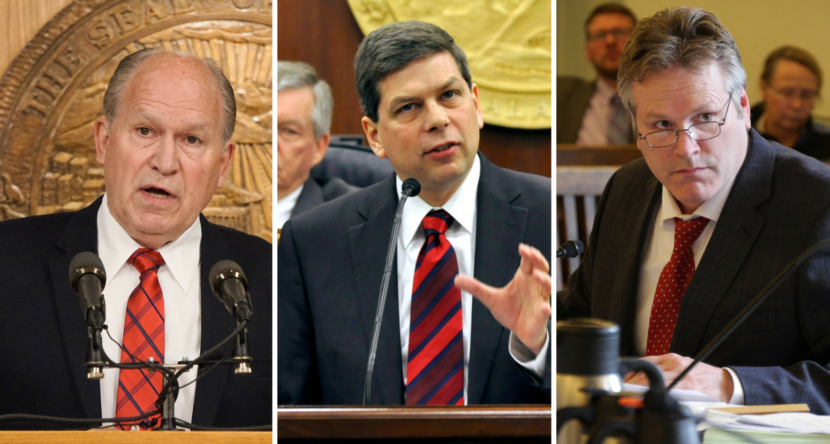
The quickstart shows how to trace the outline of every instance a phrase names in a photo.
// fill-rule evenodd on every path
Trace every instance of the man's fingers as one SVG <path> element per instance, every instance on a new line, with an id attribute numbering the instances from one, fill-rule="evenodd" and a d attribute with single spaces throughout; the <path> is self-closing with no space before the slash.
<path id="1" fill-rule="evenodd" d="M 519 249 L 520 255 L 522 256 L 523 262 L 529 262 L 530 268 L 540 269 L 549 274 L 550 269 L 549 265 L 543 254 L 536 248 L 524 244 L 520 244 Z"/>
<path id="2" fill-rule="evenodd" d="M 489 310 L 498 298 L 500 290 L 485 284 L 470 276 L 462 275 L 458 275 L 455 279 L 455 286 L 459 288 L 461 291 L 465 291 L 478 298 Z"/>
<path id="3" fill-rule="evenodd" d="M 552 283 L 550 275 L 538 269 L 534 270 L 534 278 L 536 282 L 539 286 L 542 292 L 549 296 L 552 290 Z"/>

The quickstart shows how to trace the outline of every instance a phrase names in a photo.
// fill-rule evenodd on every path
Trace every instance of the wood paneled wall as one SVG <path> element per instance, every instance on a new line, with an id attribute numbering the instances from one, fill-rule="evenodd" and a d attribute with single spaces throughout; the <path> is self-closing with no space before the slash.
<path id="1" fill-rule="evenodd" d="M 332 129 L 332 134 L 364 134 L 360 122 L 362 115 L 358 97 L 354 87 L 355 77 L 353 67 L 354 57 L 363 35 L 350 10 L 346 0 L 278 0 L 277 5 L 278 43 L 277 58 L 281 60 L 306 62 L 314 66 L 320 76 L 331 85 L 335 102 Z M 522 130 L 486 125 L 481 134 L 480 150 L 493 162 L 503 167 L 551 177 L 551 130 Z"/>
<path id="2" fill-rule="evenodd" d="M 46 23 L 73 0 L 0 0 L 0 78 L 4 74 L 13 61 L 20 53 L 26 45 Z"/>

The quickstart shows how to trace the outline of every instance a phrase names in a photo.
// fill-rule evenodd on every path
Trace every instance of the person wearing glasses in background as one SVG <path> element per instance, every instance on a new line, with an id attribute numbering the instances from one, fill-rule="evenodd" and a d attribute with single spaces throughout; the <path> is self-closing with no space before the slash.
<path id="1" fill-rule="evenodd" d="M 577 77 L 557 76 L 557 143 L 575 143 L 579 145 L 597 146 L 634 143 L 629 114 L 621 102 L 616 89 L 618 71 L 623 51 L 637 21 L 633 12 L 623 5 L 615 3 L 598 5 L 590 14 L 585 24 L 586 38 L 586 57 L 596 70 L 597 78 L 591 83 Z"/>
<path id="2" fill-rule="evenodd" d="M 823 78 L 821 68 L 813 55 L 800 48 L 792 46 L 784 46 L 772 52 L 766 59 L 760 83 L 762 96 L 764 100 L 751 108 L 751 118 L 752 126 L 767 139 L 775 141 L 809 156 L 825 161 L 830 159 L 830 127 L 813 121 L 811 114 L 820 94 Z"/>
<path id="3" fill-rule="evenodd" d="M 620 168 L 609 181 L 599 203 L 588 246 L 579 268 L 569 277 L 567 289 L 557 294 L 557 319 L 588 316 L 613 321 L 621 326 L 620 356 L 638 355 L 657 365 L 669 385 L 691 361 L 781 270 L 808 247 L 830 237 L 830 166 L 764 138 L 751 127 L 745 73 L 734 39 L 712 13 L 685 7 L 664 10 L 638 23 L 624 52 L 618 80 L 620 96 L 633 117 L 638 146 L 644 157 Z M 768 299 L 676 386 L 699 391 L 725 402 L 745 405 L 807 403 L 812 413 L 830 414 L 830 248 L 817 251 L 775 289 Z M 626 383 L 646 384 L 643 375 L 628 375 Z"/>

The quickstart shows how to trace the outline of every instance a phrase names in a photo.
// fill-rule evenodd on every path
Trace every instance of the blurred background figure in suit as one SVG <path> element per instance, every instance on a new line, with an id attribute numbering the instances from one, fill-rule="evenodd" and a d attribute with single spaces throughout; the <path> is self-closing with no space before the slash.
<path id="1" fill-rule="evenodd" d="M 782 46 L 769 54 L 764 64 L 760 85 L 763 101 L 751 107 L 751 125 L 767 139 L 779 142 L 804 154 L 822 160 L 830 160 L 830 127 L 813 121 L 812 114 L 817 100 L 820 95 L 823 77 L 819 63 L 813 55 L 801 48 L 793 46 Z"/>
<path id="2" fill-rule="evenodd" d="M 587 82 L 579 77 L 557 76 L 557 143 L 572 143 L 595 146 L 619 144 L 633 144 L 634 140 L 631 131 L 630 118 L 617 93 L 617 75 L 623 50 L 631 35 L 637 20 L 632 11 L 623 5 L 615 3 L 598 5 L 589 15 L 585 23 L 586 40 L 585 47 L 586 57 L 594 67 L 597 77 L 593 82 Z"/>
<path id="3" fill-rule="evenodd" d="M 288 219 L 325 202 L 332 200 L 356 189 L 338 178 L 310 177 L 311 168 L 321 162 L 327 151 L 331 137 L 330 130 L 333 107 L 333 99 L 329 85 L 324 80 L 319 79 L 314 68 L 305 63 L 282 61 L 278 63 L 278 110 L 277 114 L 278 192 L 277 227 L 281 227 Z"/>

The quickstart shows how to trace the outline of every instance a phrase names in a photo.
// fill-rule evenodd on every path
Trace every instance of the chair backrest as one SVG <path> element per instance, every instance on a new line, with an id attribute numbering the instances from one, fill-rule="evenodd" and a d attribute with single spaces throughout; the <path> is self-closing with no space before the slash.
<path id="1" fill-rule="evenodd" d="M 558 166 L 556 170 L 557 202 L 557 245 L 569 240 L 580 240 L 587 246 L 593 223 L 598 199 L 611 176 L 620 166 Z M 557 290 L 561 290 L 568 277 L 579 266 L 580 257 L 559 261 L 556 279 Z"/>
<path id="2" fill-rule="evenodd" d="M 362 136 L 348 135 L 332 136 L 329 147 L 323 160 L 310 171 L 311 176 L 317 178 L 326 178 L 337 177 L 349 184 L 359 187 L 367 187 L 389 176 L 394 170 L 388 160 L 377 157 L 369 147 L 364 145 Z"/>

